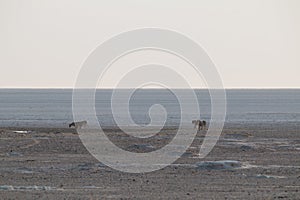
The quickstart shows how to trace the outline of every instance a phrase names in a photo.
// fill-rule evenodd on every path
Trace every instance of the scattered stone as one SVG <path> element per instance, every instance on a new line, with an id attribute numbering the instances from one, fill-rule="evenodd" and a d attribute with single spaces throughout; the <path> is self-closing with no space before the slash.
<path id="1" fill-rule="evenodd" d="M 240 168 L 242 166 L 241 162 L 232 160 L 225 160 L 221 161 L 204 161 L 196 163 L 196 165 L 198 169 L 209 170 L 231 170 L 236 168 Z"/>
<path id="2" fill-rule="evenodd" d="M 16 173 L 29 174 L 35 173 L 30 169 L 25 167 L 22 168 L 19 168 L 15 170 Z"/>
<path id="3" fill-rule="evenodd" d="M 269 175 L 260 174 L 256 175 L 256 178 L 268 178 L 266 179 L 273 178 L 287 178 L 284 176 L 279 176 Z"/>
<path id="4" fill-rule="evenodd" d="M 243 151 L 246 151 L 254 149 L 252 148 L 254 147 L 247 145 L 243 145 L 239 148 Z"/>
<path id="5" fill-rule="evenodd" d="M 155 150 L 155 149 L 152 145 L 148 144 L 134 144 L 130 146 L 129 145 L 129 150 L 133 151 L 136 150 L 136 151 L 149 152 Z"/>
<path id="6" fill-rule="evenodd" d="M 19 157 L 23 156 L 23 154 L 18 152 L 12 151 L 9 152 L 5 155 L 15 157 Z"/>
<path id="7" fill-rule="evenodd" d="M 226 134 L 226 136 L 225 137 L 237 139 L 241 140 L 244 139 L 251 137 L 251 134 L 247 133 L 229 133 L 231 134 Z"/>
<path id="8" fill-rule="evenodd" d="M 78 171 L 83 171 L 92 169 L 93 168 L 93 164 L 89 163 L 85 163 L 83 164 L 79 164 L 76 169 L 80 170 Z"/>

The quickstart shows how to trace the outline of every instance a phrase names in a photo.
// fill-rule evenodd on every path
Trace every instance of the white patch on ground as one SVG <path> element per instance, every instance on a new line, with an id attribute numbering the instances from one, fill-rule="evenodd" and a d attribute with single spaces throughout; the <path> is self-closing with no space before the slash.
<path id="1" fill-rule="evenodd" d="M 238 161 L 232 160 L 223 160 L 219 161 L 204 161 L 196 163 L 196 165 L 198 169 L 211 170 L 230 170 L 243 167 L 242 166 L 242 163 Z"/>
<path id="2" fill-rule="evenodd" d="M 35 186 L 37 185 L 31 186 L 17 186 L 7 185 L 4 185 L 0 186 L 0 192 L 1 190 L 4 191 L 8 191 L 6 190 L 11 191 L 44 191 L 57 190 L 61 190 L 63 189 L 58 189 L 54 187 L 46 186 Z"/>

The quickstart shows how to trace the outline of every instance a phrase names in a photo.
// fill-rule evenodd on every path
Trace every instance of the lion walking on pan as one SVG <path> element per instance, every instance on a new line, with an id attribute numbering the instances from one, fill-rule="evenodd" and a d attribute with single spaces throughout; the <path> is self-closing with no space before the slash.
<path id="1" fill-rule="evenodd" d="M 205 120 L 201 121 L 202 120 L 194 120 L 193 119 L 192 124 L 194 124 L 194 128 L 197 128 L 198 132 L 199 131 L 207 128 L 206 127 L 207 124 Z"/>

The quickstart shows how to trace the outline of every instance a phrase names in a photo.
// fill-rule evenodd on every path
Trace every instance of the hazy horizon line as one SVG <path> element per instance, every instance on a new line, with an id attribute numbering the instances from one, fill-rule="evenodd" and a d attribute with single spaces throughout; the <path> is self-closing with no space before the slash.
<path id="1" fill-rule="evenodd" d="M 256 90 L 260 89 L 264 90 L 265 89 L 300 89 L 300 87 L 224 87 L 225 90 L 243 89 L 256 89 Z M 152 89 L 176 89 L 174 90 L 181 89 L 206 89 L 204 90 L 211 89 L 222 89 L 220 88 L 160 88 L 151 87 L 147 88 L 80 88 L 83 89 L 101 89 L 105 90 L 120 89 L 145 89 L 143 90 Z M 4 87 L 0 87 L 0 89 L 74 89 L 76 88 L 68 87 Z M 78 87 L 77 89 L 79 89 Z"/>

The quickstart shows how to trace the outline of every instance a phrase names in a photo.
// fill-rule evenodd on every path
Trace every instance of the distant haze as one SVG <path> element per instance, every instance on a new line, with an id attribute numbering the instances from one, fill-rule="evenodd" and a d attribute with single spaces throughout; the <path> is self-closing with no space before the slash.
<path id="1" fill-rule="evenodd" d="M 154 0 L 92 0 L 88 1 L 80 0 L 0 0 L 0 88 L 69 88 L 73 87 L 78 73 L 82 64 L 92 50 L 104 41 L 121 32 L 144 27 L 156 27 L 174 30 L 186 35 L 201 45 L 207 52 L 216 65 L 226 88 L 300 88 L 300 1 L 296 0 L 192 0 L 186 1 L 166 0 L 162 1 Z M 110 77 L 106 77 L 104 87 L 112 87 L 115 80 L 114 73 L 110 73 Z M 192 87 L 203 87 L 203 82 L 192 79 Z"/>

